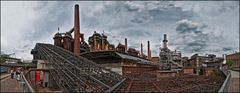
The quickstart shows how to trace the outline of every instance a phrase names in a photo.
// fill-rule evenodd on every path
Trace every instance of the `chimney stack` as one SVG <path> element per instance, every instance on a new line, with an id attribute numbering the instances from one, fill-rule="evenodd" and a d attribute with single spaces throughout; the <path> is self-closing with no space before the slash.
<path id="1" fill-rule="evenodd" d="M 93 40 L 94 44 L 94 48 L 93 46 L 94 49 L 93 49 L 95 52 L 97 43 L 96 38 L 96 31 L 94 31 L 93 39 L 95 40 Z"/>
<path id="2" fill-rule="evenodd" d="M 125 38 L 125 53 L 127 53 L 127 49 L 128 47 L 127 42 L 127 38 Z"/>
<path id="3" fill-rule="evenodd" d="M 168 35 L 164 34 L 163 47 L 163 48 L 167 48 L 167 44 L 168 40 L 167 41 L 167 36 Z"/>
<path id="4" fill-rule="evenodd" d="M 148 59 L 151 60 L 151 54 L 150 45 L 150 41 L 148 41 Z"/>
<path id="5" fill-rule="evenodd" d="M 102 33 L 102 50 L 105 50 L 105 48 L 104 45 L 105 47 L 104 40 L 104 33 Z"/>
<path id="6" fill-rule="evenodd" d="M 79 15 L 79 6 L 77 3 L 75 6 L 74 22 L 74 54 L 79 55 L 80 53 L 80 30 Z"/>
<path id="7" fill-rule="evenodd" d="M 143 46 L 141 42 L 141 56 L 143 56 Z"/>

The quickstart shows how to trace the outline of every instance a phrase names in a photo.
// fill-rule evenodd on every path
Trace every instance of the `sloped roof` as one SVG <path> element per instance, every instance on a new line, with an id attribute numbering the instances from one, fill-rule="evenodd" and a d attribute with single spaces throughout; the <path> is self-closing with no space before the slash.
<path id="1" fill-rule="evenodd" d="M 155 65 L 157 66 L 157 64 L 145 59 L 138 57 L 133 56 L 123 53 L 122 53 L 115 51 L 98 51 L 94 52 L 90 52 L 81 54 L 81 56 L 85 57 L 89 59 L 105 58 L 112 57 L 110 58 L 123 59 L 133 60 L 133 61 L 138 63 L 140 64 Z"/>
<path id="2" fill-rule="evenodd" d="M 141 58 L 129 55 L 117 52 L 115 52 L 117 55 L 124 59 L 128 59 L 136 61 L 137 63 L 144 64 L 155 65 L 157 65 L 152 62 L 148 60 Z"/>

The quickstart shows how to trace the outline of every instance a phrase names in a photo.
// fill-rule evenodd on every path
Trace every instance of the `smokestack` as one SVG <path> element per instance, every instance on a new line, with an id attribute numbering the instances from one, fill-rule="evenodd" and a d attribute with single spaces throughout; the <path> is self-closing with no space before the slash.
<path id="1" fill-rule="evenodd" d="M 148 41 L 148 59 L 151 60 L 151 54 L 150 45 L 150 41 Z"/>
<path id="2" fill-rule="evenodd" d="M 125 53 L 127 53 L 127 49 L 128 47 L 127 42 L 127 38 L 125 38 Z"/>
<path id="3" fill-rule="evenodd" d="M 141 56 L 143 56 L 143 46 L 141 42 Z"/>
<path id="4" fill-rule="evenodd" d="M 74 54 L 79 55 L 80 53 L 80 30 L 79 15 L 79 6 L 77 3 L 75 6 L 74 22 Z"/>
<path id="5" fill-rule="evenodd" d="M 167 41 L 167 36 L 168 35 L 164 34 L 163 47 L 163 48 L 167 48 L 167 44 L 168 40 Z"/>
<path id="6" fill-rule="evenodd" d="M 94 42 L 93 40 L 94 44 L 94 48 L 93 46 L 94 50 L 93 48 L 94 52 L 96 49 L 96 31 L 94 31 L 94 36 L 93 34 Z"/>
<path id="7" fill-rule="evenodd" d="M 104 33 L 102 33 L 102 50 L 105 50 L 105 48 L 104 45 L 105 47 L 104 40 Z"/>

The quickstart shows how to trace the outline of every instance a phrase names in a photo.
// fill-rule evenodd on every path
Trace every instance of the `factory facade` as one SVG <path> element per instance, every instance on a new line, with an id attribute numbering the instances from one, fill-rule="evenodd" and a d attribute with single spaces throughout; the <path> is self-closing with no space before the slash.
<path id="1" fill-rule="evenodd" d="M 150 41 L 147 41 L 147 56 L 143 52 L 143 47 L 142 43 L 140 44 L 141 48 L 139 51 L 133 48 L 128 48 L 127 38 L 125 38 L 124 44 L 120 43 L 116 46 L 112 44 L 108 41 L 108 37 L 103 33 L 97 33 L 97 31 L 94 31 L 92 36 L 88 37 L 88 44 L 84 38 L 84 34 L 80 32 L 79 6 L 76 4 L 74 12 L 74 27 L 68 31 L 64 33 L 56 33 L 53 38 L 55 46 L 61 47 L 76 54 L 84 57 L 90 60 L 122 75 L 131 76 L 140 76 L 142 75 L 154 77 L 163 77 L 174 76 L 178 75 L 182 73 L 193 74 L 198 74 L 202 72 L 199 72 L 208 68 L 219 68 L 219 64 L 221 63 L 222 59 L 215 57 L 217 56 L 210 55 L 206 57 L 195 55 L 190 58 L 191 59 L 186 58 L 182 58 L 181 52 L 176 50 L 170 50 L 167 45 L 168 40 L 167 39 L 167 34 L 164 34 L 163 41 L 162 40 L 163 47 L 160 48 L 160 52 L 158 57 L 152 57 L 150 45 Z M 74 33 L 73 35 L 72 37 L 72 33 Z"/>
<path id="2" fill-rule="evenodd" d="M 239 72 L 240 68 L 240 52 L 235 52 L 237 53 L 233 53 L 226 56 L 227 61 L 232 61 L 233 62 L 233 66 L 231 67 L 235 70 L 238 70 Z"/>

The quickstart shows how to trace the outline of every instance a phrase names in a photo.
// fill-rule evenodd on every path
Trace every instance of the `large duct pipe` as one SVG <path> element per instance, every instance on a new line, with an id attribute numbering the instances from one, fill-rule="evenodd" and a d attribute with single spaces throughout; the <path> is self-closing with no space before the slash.
<path id="1" fill-rule="evenodd" d="M 76 3 L 75 8 L 74 23 L 74 54 L 79 55 L 80 53 L 80 29 L 79 14 L 79 5 L 77 4 Z"/>
<path id="2" fill-rule="evenodd" d="M 67 32 L 71 34 L 74 30 L 74 27 Z"/>
<path id="3" fill-rule="evenodd" d="M 167 48 L 167 44 L 168 40 L 167 41 L 167 36 L 168 35 L 164 34 L 163 47 L 163 48 Z"/>
<path id="4" fill-rule="evenodd" d="M 80 35 L 81 41 L 79 42 L 84 42 L 84 34 L 79 33 L 81 34 Z M 81 44 L 82 43 L 80 43 L 80 44 Z"/>
<path id="5" fill-rule="evenodd" d="M 128 46 L 127 43 L 127 38 L 125 38 L 125 53 L 127 53 Z"/>
<path id="6" fill-rule="evenodd" d="M 151 54 L 150 45 L 150 41 L 148 41 L 148 59 L 151 60 Z"/>

